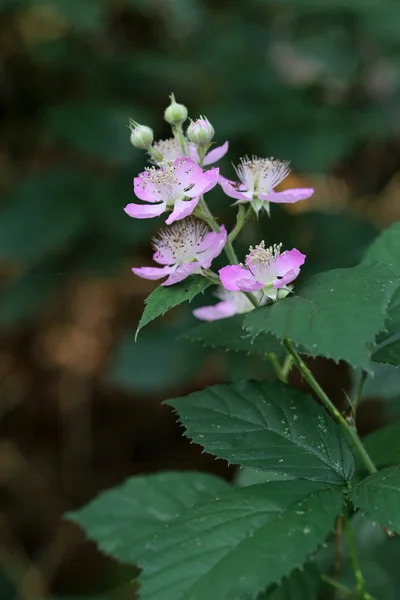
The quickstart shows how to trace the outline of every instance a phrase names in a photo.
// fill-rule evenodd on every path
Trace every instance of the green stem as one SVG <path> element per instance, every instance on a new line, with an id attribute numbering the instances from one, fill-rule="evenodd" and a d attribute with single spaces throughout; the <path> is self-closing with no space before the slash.
<path id="1" fill-rule="evenodd" d="M 246 211 L 243 204 L 239 204 L 236 220 L 236 223 L 234 228 L 231 232 L 228 237 L 229 242 L 232 244 L 248 219 L 250 218 L 252 211 L 251 204 Z"/>
<path id="2" fill-rule="evenodd" d="M 215 284 L 220 284 L 220 280 L 219 278 L 213 271 L 209 270 L 202 269 L 202 274 Z"/>
<path id="3" fill-rule="evenodd" d="M 332 578 L 324 574 L 321 574 L 321 579 L 326 583 L 348 596 L 352 596 L 353 595 L 353 591 L 351 589 Z"/>
<path id="4" fill-rule="evenodd" d="M 355 428 L 351 427 L 332 402 L 316 380 L 307 366 L 300 357 L 290 340 L 286 339 L 283 343 L 286 349 L 293 358 L 294 363 L 297 365 L 304 378 L 330 413 L 347 433 L 366 467 L 371 474 L 377 472 L 377 470 L 362 443 Z"/>
<path id="5" fill-rule="evenodd" d="M 293 362 L 293 358 L 289 353 L 286 357 L 284 362 L 282 366 L 282 373 L 284 382 L 287 383 L 288 377 L 292 367 L 294 360 Z"/>
<path id="6" fill-rule="evenodd" d="M 209 209 L 205 201 L 203 196 L 201 196 L 198 205 L 201 210 L 203 220 L 205 220 L 212 230 L 218 233 L 220 232 L 220 228 Z M 231 264 L 238 264 L 238 259 L 231 243 L 228 239 L 225 245 L 224 250 Z"/>
<path id="7" fill-rule="evenodd" d="M 186 156 L 186 139 L 184 135 L 183 130 L 181 125 L 174 125 L 176 126 L 172 126 L 173 135 L 178 141 L 180 145 L 183 155 Z"/>
<path id="8" fill-rule="evenodd" d="M 366 591 L 366 587 L 364 577 L 361 570 L 360 565 L 358 558 L 354 535 L 351 525 L 349 521 L 347 510 L 345 510 L 343 518 L 344 527 L 348 544 L 350 557 L 351 559 L 356 581 L 357 590 L 362 600 L 374 600 L 372 596 Z"/>
<path id="9" fill-rule="evenodd" d="M 278 378 L 282 381 L 286 383 L 286 381 L 284 381 L 284 379 L 281 366 L 279 362 L 275 353 L 268 353 L 267 356 Z"/>
<path id="10" fill-rule="evenodd" d="M 209 225 L 212 230 L 218 233 L 220 232 L 220 228 L 208 207 L 208 206 L 204 199 L 204 196 L 202 195 L 196 208 L 200 211 L 196 214 L 202 219 Z M 226 243 L 224 247 L 224 251 L 231 265 L 235 265 L 239 264 L 239 262 L 231 242 L 228 238 Z M 255 308 L 259 307 L 259 302 L 254 294 L 250 292 L 244 292 Z"/>
<path id="11" fill-rule="evenodd" d="M 358 404 L 361 398 L 364 385 L 368 376 L 367 372 L 363 371 L 360 378 L 355 394 L 352 400 L 352 410 L 354 415 L 354 417 L 356 412 Z"/>

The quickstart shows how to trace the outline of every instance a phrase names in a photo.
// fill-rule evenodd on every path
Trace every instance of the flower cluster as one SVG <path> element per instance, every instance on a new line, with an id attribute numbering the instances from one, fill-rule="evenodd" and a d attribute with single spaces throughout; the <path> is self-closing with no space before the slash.
<path id="1" fill-rule="evenodd" d="M 210 321 L 250 311 L 257 306 L 282 299 L 289 295 L 306 257 L 295 248 L 281 253 L 281 243 L 266 247 L 264 241 L 250 249 L 244 264 L 238 264 L 231 240 L 223 224 L 219 226 L 208 207 L 204 196 L 218 184 L 226 195 L 236 200 L 235 204 L 247 203 L 251 212 L 258 216 L 262 208 L 270 215 L 270 203 L 293 203 L 310 197 L 314 193 L 312 188 L 300 188 L 278 191 L 274 190 L 290 173 L 289 162 L 270 158 L 244 157 L 235 169 L 239 181 L 232 181 L 222 176 L 218 167 L 210 167 L 228 153 L 228 142 L 211 149 L 215 132 L 209 120 L 203 116 L 190 123 L 185 133 L 182 126 L 188 117 L 187 107 L 177 102 L 171 94 L 171 103 L 164 112 L 165 120 L 171 125 L 173 137 L 154 142 L 154 133 L 149 127 L 130 121 L 131 141 L 135 147 L 147 150 L 151 165 L 134 178 L 134 194 L 142 203 L 129 203 L 124 210 L 130 216 L 138 219 L 153 218 L 168 213 L 165 222 L 169 227 L 165 228 L 153 239 L 154 261 L 163 266 L 132 268 L 133 272 L 140 277 L 154 280 L 166 277 L 161 285 L 166 286 L 176 284 L 192 274 L 199 274 L 221 284 L 216 294 L 219 300 L 217 304 L 196 309 L 194 313 L 197 318 Z M 232 264 L 219 269 L 219 275 L 210 270 L 212 262 L 224 249 Z"/>

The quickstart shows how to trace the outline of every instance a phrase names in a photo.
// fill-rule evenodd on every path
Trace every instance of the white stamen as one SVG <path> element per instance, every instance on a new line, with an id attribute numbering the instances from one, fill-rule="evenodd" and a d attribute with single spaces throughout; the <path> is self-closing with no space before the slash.
<path id="1" fill-rule="evenodd" d="M 143 176 L 141 185 L 145 191 L 148 184 L 151 183 L 162 200 L 165 200 L 169 207 L 174 205 L 176 201 L 185 197 L 185 192 L 189 191 L 193 186 L 193 184 L 185 187 L 183 182 L 178 179 L 177 174 L 177 170 L 182 165 L 175 166 L 164 162 L 160 164 L 160 168 L 152 167 L 146 167 L 145 170 L 146 176 Z M 193 170 L 191 166 L 185 163 L 185 174 L 188 175 Z M 182 158 L 183 163 L 186 160 Z"/>
<path id="2" fill-rule="evenodd" d="M 163 161 L 168 162 L 173 162 L 182 155 L 182 151 L 179 143 L 177 139 L 173 138 L 168 138 L 170 139 L 160 140 L 152 145 L 154 150 L 162 155 Z M 155 162 L 152 158 L 150 162 Z"/>
<path id="3" fill-rule="evenodd" d="M 253 275 L 257 280 L 266 284 L 270 284 L 275 279 L 276 275 L 274 269 L 274 264 L 280 255 L 280 253 L 282 246 L 282 242 L 266 248 L 264 240 L 254 248 L 250 245 L 250 251 L 246 258 L 246 265 L 244 265 Z"/>
<path id="4" fill-rule="evenodd" d="M 247 157 L 241 158 L 240 164 L 235 169 L 239 179 L 245 187 L 247 191 L 254 193 L 269 193 L 281 182 L 285 179 L 290 172 L 289 161 L 281 161 L 273 158 L 265 159 L 254 156 L 250 159 Z"/>
<path id="5" fill-rule="evenodd" d="M 171 226 L 160 231 L 158 237 L 153 239 L 153 248 L 161 255 L 171 256 L 176 264 L 183 264 L 196 260 L 196 255 L 199 246 L 203 241 L 210 230 L 204 222 L 194 218 L 191 217 L 177 222 Z"/>

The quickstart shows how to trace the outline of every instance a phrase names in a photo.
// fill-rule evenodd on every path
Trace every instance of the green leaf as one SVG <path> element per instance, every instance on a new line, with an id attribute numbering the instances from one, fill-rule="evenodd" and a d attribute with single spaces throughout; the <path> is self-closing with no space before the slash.
<path id="1" fill-rule="evenodd" d="M 205 277 L 199 276 L 192 276 L 184 281 L 174 285 L 165 287 L 159 286 L 145 299 L 145 308 L 139 323 L 136 333 L 136 337 L 141 329 L 150 322 L 158 317 L 163 315 L 171 309 L 186 301 L 190 301 L 200 293 L 203 293 L 211 284 L 210 280 Z"/>
<path id="2" fill-rule="evenodd" d="M 342 484 L 351 479 L 354 473 L 354 460 L 348 445 L 340 429 L 322 408 L 309 396 L 279 382 L 262 382 L 242 381 L 238 383 L 212 386 L 183 398 L 171 399 L 165 403 L 172 406 L 179 416 L 179 420 L 186 428 L 186 435 L 204 447 L 206 451 L 233 463 L 262 470 L 288 474 L 301 478 L 335 484 Z"/>
<path id="3" fill-rule="evenodd" d="M 378 468 L 382 468 L 400 464 L 400 422 L 395 422 L 378 429 L 366 437 L 363 441 L 365 447 L 373 462 Z"/>
<path id="4" fill-rule="evenodd" d="M 376 334 L 384 328 L 386 310 L 398 283 L 395 273 L 390 269 L 381 265 L 338 269 L 316 275 L 298 289 L 297 295 L 253 311 L 246 316 L 245 325 L 254 337 L 267 330 L 282 340 L 290 337 L 296 346 L 302 348 L 311 356 L 323 356 L 338 361 L 343 359 L 355 367 L 370 369 L 370 353 L 368 346 L 374 344 Z"/>
<path id="5" fill-rule="evenodd" d="M 243 351 L 249 354 L 257 354 L 264 355 L 270 353 L 285 354 L 285 351 L 281 343 L 271 334 L 262 334 L 255 339 L 253 339 L 247 330 L 243 328 L 244 320 L 244 315 L 239 314 L 234 316 L 213 322 L 202 324 L 190 330 L 183 336 L 186 338 L 214 348 L 225 348 L 232 351 Z"/>
<path id="6" fill-rule="evenodd" d="M 69 519 L 81 526 L 89 539 L 95 542 L 103 552 L 125 563 L 134 564 L 145 551 L 148 543 L 152 537 L 180 514 L 200 501 L 227 492 L 230 488 L 228 484 L 215 476 L 193 472 L 166 472 L 147 476 L 132 477 L 119 486 L 104 492 L 83 508 L 65 515 Z"/>
<path id="7" fill-rule="evenodd" d="M 372 265 L 378 262 L 384 263 L 392 266 L 393 269 L 400 273 L 400 222 L 397 222 L 385 230 L 375 239 L 366 252 L 362 261 L 361 265 Z"/>
<path id="8" fill-rule="evenodd" d="M 360 508 L 369 518 L 382 524 L 389 530 L 400 533 L 400 466 L 395 466 L 380 471 L 362 480 L 356 488 L 354 492 L 354 499 L 356 506 Z"/>
<path id="9" fill-rule="evenodd" d="M 233 600 L 261 591 L 302 565 L 307 558 L 324 540 L 333 527 L 336 516 L 341 512 L 342 492 L 341 488 L 329 489 L 313 482 L 295 481 L 280 482 L 252 486 L 232 491 L 224 496 L 197 506 L 173 522 L 150 543 L 149 552 L 138 561 L 143 570 L 140 580 L 142 600 Z"/>
<path id="10" fill-rule="evenodd" d="M 237 472 L 234 480 L 235 486 L 240 487 L 244 487 L 260 483 L 268 483 L 272 481 L 291 480 L 296 479 L 296 477 L 285 474 L 253 469 L 248 467 L 241 467 Z"/>
<path id="11" fill-rule="evenodd" d="M 374 362 L 390 364 L 397 366 L 400 365 L 400 340 L 398 334 L 395 339 L 386 341 L 384 344 L 380 344 L 376 351 L 374 351 L 372 358 Z"/>
<path id="12" fill-rule="evenodd" d="M 257 600 L 318 600 L 320 587 L 321 587 L 320 578 L 320 573 L 315 565 L 309 564 L 303 569 L 293 571 L 290 576 L 285 578 L 280 586 L 271 593 L 261 595 Z"/>

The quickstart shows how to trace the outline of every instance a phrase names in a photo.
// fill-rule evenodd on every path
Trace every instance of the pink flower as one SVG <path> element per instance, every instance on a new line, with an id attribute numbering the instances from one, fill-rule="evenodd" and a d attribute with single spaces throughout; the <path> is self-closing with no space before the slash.
<path id="1" fill-rule="evenodd" d="M 164 267 L 144 267 L 131 269 L 135 274 L 145 279 L 156 280 L 168 275 L 168 279 L 160 285 L 168 286 L 181 281 L 193 273 L 201 273 L 201 269 L 209 269 L 214 258 L 220 254 L 227 240 L 227 233 L 225 227 L 221 225 L 219 234 L 210 230 L 203 221 L 191 217 L 173 225 L 173 226 L 160 231 L 158 238 L 153 239 L 154 254 L 153 259 Z"/>
<path id="2" fill-rule="evenodd" d="M 221 301 L 214 305 L 201 307 L 193 310 L 193 315 L 200 320 L 211 321 L 222 319 L 238 314 L 246 313 L 254 309 L 253 305 L 246 295 L 240 291 L 233 292 L 221 287 L 215 294 Z M 260 301 L 264 293 L 256 292 L 259 296 Z"/>
<path id="3" fill-rule="evenodd" d="M 172 138 L 164 140 L 160 140 L 153 145 L 154 150 L 158 153 L 162 155 L 164 162 L 174 162 L 178 158 L 183 156 L 183 152 L 177 139 Z M 203 166 L 208 166 L 220 160 L 227 152 L 229 145 L 227 140 L 223 145 L 217 147 L 207 153 L 203 162 Z M 198 165 L 199 158 L 196 144 L 187 141 L 187 154 L 190 159 Z"/>
<path id="4" fill-rule="evenodd" d="M 215 168 L 205 172 L 189 158 L 180 157 L 171 165 L 166 163 L 159 169 L 152 167 L 139 174 L 134 180 L 134 191 L 137 197 L 147 203 L 140 205 L 132 203 L 127 205 L 124 210 L 130 216 L 134 218 L 152 218 L 160 215 L 167 210 L 172 210 L 171 215 L 167 218 L 166 223 L 170 224 L 191 214 L 194 210 L 199 201 L 200 196 L 214 187 L 218 181 L 219 169 Z"/>
<path id="5" fill-rule="evenodd" d="M 315 191 L 311 188 L 307 188 L 291 189 L 280 192 L 275 192 L 274 188 L 285 179 L 290 172 L 289 162 L 272 159 L 266 159 L 258 158 L 254 156 L 251 160 L 247 157 L 241 159 L 241 163 L 235 169 L 240 182 L 236 182 L 230 181 L 220 175 L 219 182 L 225 193 L 229 196 L 236 199 L 240 203 L 251 202 L 253 208 L 257 215 L 262 207 L 269 214 L 269 202 L 284 203 L 293 203 L 311 196 Z"/>
<path id="6" fill-rule="evenodd" d="M 267 297 L 273 300 L 284 297 L 291 291 L 289 284 L 295 280 L 300 272 L 300 268 L 304 263 L 306 256 L 296 249 L 280 254 L 281 244 L 265 248 L 266 243 L 262 242 L 254 248 L 250 247 L 250 252 L 247 256 L 245 265 L 226 266 L 219 271 L 221 281 L 226 290 L 235 291 L 254 292 L 262 290 Z"/>

